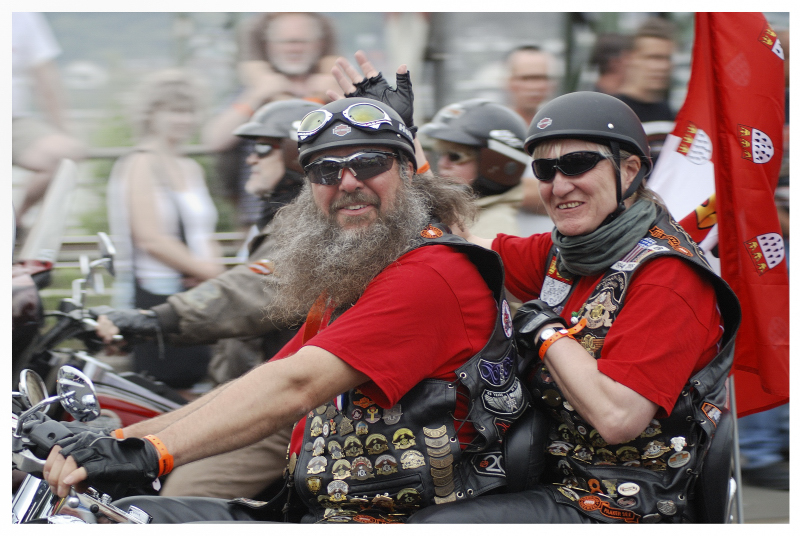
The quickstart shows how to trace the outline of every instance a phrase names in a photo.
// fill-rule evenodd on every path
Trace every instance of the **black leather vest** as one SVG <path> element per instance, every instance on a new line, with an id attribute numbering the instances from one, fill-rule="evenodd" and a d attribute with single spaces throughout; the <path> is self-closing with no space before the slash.
<path id="1" fill-rule="evenodd" d="M 333 402 L 317 408 L 307 416 L 302 451 L 293 465 L 294 486 L 310 512 L 302 521 L 401 522 L 420 507 L 474 497 L 505 484 L 505 472 L 500 442 L 507 429 L 529 406 L 529 393 L 517 376 L 517 356 L 508 304 L 504 296 L 502 262 L 497 254 L 448 233 L 444 227 L 432 224 L 425 229 L 415 247 L 445 244 L 465 253 L 476 266 L 492 292 L 497 304 L 497 314 L 493 332 L 485 347 L 455 371 L 458 380 L 451 382 L 434 379 L 423 380 L 413 388 L 392 408 L 382 409 L 356 388 L 346 394 L 339 410 Z M 459 444 L 454 414 L 457 396 L 468 396 L 468 418 L 477 431 L 476 440 L 466 445 Z"/>
<path id="2" fill-rule="evenodd" d="M 541 361 L 535 366 L 530 383 L 534 403 L 546 410 L 552 418 L 546 450 L 548 472 L 543 476 L 543 482 L 551 482 L 557 502 L 569 505 L 598 520 L 606 522 L 676 522 L 692 520 L 691 502 L 694 485 L 715 430 L 726 395 L 724 384 L 733 359 L 733 340 L 741 319 L 739 303 L 730 287 L 710 269 L 701 250 L 669 215 L 663 212 L 647 234 L 626 256 L 610 267 L 575 317 L 587 319 L 587 326 L 575 337 L 595 359 L 601 358 L 604 338 L 624 304 L 629 282 L 637 269 L 664 256 L 676 256 L 706 271 L 713 283 L 724 322 L 724 334 L 720 345 L 722 349 L 709 365 L 692 377 L 684 388 L 669 417 L 653 420 L 641 435 L 623 444 L 609 445 L 569 404 Z M 571 291 L 562 286 L 573 283 L 556 273 L 550 273 L 555 282 L 545 283 L 551 290 L 542 294 L 559 300 L 547 303 L 560 312 Z M 547 266 L 554 267 L 556 251 L 552 248 Z"/>

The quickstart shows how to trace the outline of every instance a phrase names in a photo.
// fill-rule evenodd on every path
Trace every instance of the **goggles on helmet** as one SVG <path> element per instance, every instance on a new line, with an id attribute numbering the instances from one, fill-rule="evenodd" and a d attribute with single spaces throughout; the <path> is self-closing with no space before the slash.
<path id="1" fill-rule="evenodd" d="M 341 181 L 344 169 L 349 169 L 355 178 L 362 181 L 372 178 L 391 169 L 394 161 L 397 157 L 397 153 L 378 151 L 363 151 L 344 157 L 325 156 L 305 166 L 304 170 L 310 182 L 323 185 L 338 185 Z"/>
<path id="2" fill-rule="evenodd" d="M 534 174 L 539 181 L 548 182 L 554 179 L 556 170 L 560 171 L 566 176 L 574 176 L 582 174 L 592 169 L 602 160 L 608 158 L 600 153 L 591 151 L 578 151 L 563 155 L 556 159 L 536 159 L 532 161 L 532 166 Z"/>
<path id="3" fill-rule="evenodd" d="M 387 112 L 375 105 L 367 103 L 356 103 L 343 110 L 341 114 L 347 122 L 357 127 L 366 128 L 378 129 L 381 124 L 392 124 L 392 121 Z M 323 109 L 319 109 L 310 112 L 302 119 L 297 132 L 298 140 L 301 142 L 308 141 L 308 139 L 321 131 L 334 118 L 334 114 L 327 110 Z"/>

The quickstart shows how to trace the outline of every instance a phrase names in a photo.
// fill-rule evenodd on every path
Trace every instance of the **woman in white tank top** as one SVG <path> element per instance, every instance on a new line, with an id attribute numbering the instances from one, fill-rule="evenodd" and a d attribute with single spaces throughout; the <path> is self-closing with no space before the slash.
<path id="1" fill-rule="evenodd" d="M 202 168 L 193 160 L 181 155 L 180 148 L 192 134 L 197 126 L 199 102 L 197 87 L 184 71 L 171 69 L 159 72 L 145 80 L 137 95 L 140 99 L 136 123 L 141 139 L 134 152 L 119 159 L 112 169 L 107 197 L 110 228 L 119 250 L 119 275 L 116 281 L 114 306 L 148 308 L 165 301 L 167 297 L 222 273 L 224 268 L 218 261 L 220 255 L 218 245 L 212 238 L 217 219 L 217 212 L 208 192 Z M 200 350 L 187 353 L 188 363 L 184 370 L 158 373 L 155 369 L 174 368 L 166 362 L 177 363 L 174 351 L 183 350 L 169 347 L 164 360 L 160 359 L 155 343 L 147 353 L 154 354 L 144 358 L 144 344 L 135 346 L 135 366 L 176 387 L 188 387 L 201 378 L 205 370 Z"/>

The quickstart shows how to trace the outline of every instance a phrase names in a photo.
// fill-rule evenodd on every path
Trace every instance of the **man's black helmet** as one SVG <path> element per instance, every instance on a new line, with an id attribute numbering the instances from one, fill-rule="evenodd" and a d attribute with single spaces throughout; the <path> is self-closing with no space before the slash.
<path id="1" fill-rule="evenodd" d="M 261 106 L 253 115 L 248 122 L 241 125 L 233 132 L 234 135 L 247 139 L 256 139 L 260 137 L 278 138 L 282 139 L 281 147 L 286 167 L 297 172 L 303 172 L 298 162 L 297 137 L 297 129 L 302 118 L 309 112 L 319 107 L 317 103 L 299 99 L 292 99 L 272 102 Z"/>
<path id="2" fill-rule="evenodd" d="M 508 108 L 485 99 L 478 98 L 463 101 L 448 105 L 438 111 L 431 122 L 421 127 L 420 132 L 434 139 L 452 142 L 474 147 L 479 149 L 478 161 L 479 169 L 477 182 L 483 179 L 508 189 L 519 183 L 529 160 L 523 151 L 523 141 L 526 130 L 526 123 L 517 113 Z"/>
<path id="3" fill-rule="evenodd" d="M 645 132 L 640 120 L 630 107 L 617 98 L 598 92 L 585 91 L 565 94 L 550 101 L 536 113 L 529 128 L 525 146 L 526 153 L 532 154 L 536 146 L 546 141 L 557 139 L 581 139 L 609 146 L 619 167 L 619 150 L 623 149 L 639 156 L 642 162 L 641 169 L 626 192 L 622 195 L 620 175 L 617 171 L 617 197 L 619 209 L 611 216 L 615 217 L 624 210 L 622 202 L 633 194 L 652 169 L 650 150 Z"/>
<path id="4" fill-rule="evenodd" d="M 397 149 L 408 157 L 415 169 L 417 168 L 413 136 L 400 117 L 391 107 L 379 101 L 360 97 L 337 100 L 310 112 L 304 117 L 298 130 L 298 142 L 300 163 L 303 167 L 310 162 L 314 154 L 326 149 L 351 146 L 379 146 Z"/>

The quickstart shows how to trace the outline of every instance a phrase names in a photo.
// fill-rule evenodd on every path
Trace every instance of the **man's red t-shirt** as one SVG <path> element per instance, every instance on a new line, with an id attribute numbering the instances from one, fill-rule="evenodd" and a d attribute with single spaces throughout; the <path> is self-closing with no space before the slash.
<path id="1" fill-rule="evenodd" d="M 415 249 L 403 255 L 373 279 L 355 305 L 305 343 L 319 347 L 333 354 L 369 377 L 370 381 L 358 388 L 384 409 L 393 406 L 413 387 L 425 378 L 432 378 L 455 381 L 455 370 L 484 347 L 493 330 L 497 312 L 497 307 L 491 292 L 475 267 L 465 254 L 445 245 L 433 245 Z M 279 351 L 273 359 L 281 359 L 296 353 L 303 345 L 301 328 L 297 335 Z M 473 427 L 464 426 L 459 434 L 460 441 L 469 442 L 475 435 Z M 466 405 L 462 397 L 457 397 L 456 418 L 466 416 Z M 295 429 L 295 436 L 302 433 L 302 420 Z M 301 444 L 293 436 L 292 449 Z"/>
<path id="2" fill-rule="evenodd" d="M 629 284 L 624 306 L 607 334 L 598 368 L 604 374 L 635 391 L 660 407 L 657 416 L 662 417 L 670 413 L 682 389 L 691 375 L 704 367 L 719 351 L 718 345 L 723 329 L 715 293 L 705 274 L 678 258 L 666 257 L 647 262 L 636 271 Z M 500 234 L 492 243 L 492 249 L 500 254 L 504 264 L 506 290 L 523 302 L 539 298 L 546 273 L 547 255 L 553 243 L 550 234 L 538 234 L 523 238 Z M 579 310 L 601 279 L 603 274 L 576 278 L 573 291 L 561 315 L 567 320 Z"/>

